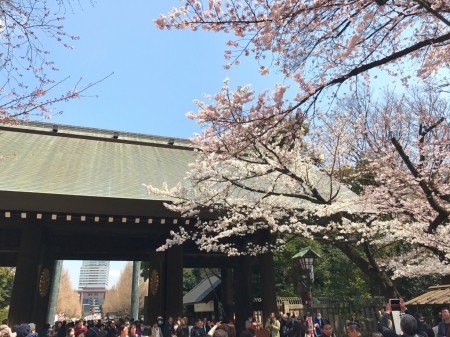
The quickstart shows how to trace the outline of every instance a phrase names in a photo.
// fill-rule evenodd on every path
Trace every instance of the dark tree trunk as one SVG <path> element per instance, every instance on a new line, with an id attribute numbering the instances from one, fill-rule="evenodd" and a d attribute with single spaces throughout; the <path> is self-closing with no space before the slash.
<path id="1" fill-rule="evenodd" d="M 385 272 L 380 269 L 371 252 L 369 244 L 363 244 L 362 251 L 355 248 L 353 245 L 344 243 L 336 243 L 335 247 L 342 251 L 361 271 L 374 281 L 379 287 L 383 295 L 387 298 L 398 298 L 400 295 L 393 282 L 389 276 Z"/>

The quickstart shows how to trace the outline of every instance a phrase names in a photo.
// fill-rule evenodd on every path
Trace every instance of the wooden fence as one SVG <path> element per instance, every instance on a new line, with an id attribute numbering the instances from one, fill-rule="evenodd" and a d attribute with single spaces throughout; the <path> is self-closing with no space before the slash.
<path id="1" fill-rule="evenodd" d="M 378 331 L 378 323 L 380 316 L 380 309 L 384 308 L 386 304 L 386 299 L 383 297 L 374 297 L 370 299 L 364 298 L 339 298 L 320 297 L 315 298 L 311 310 L 315 313 L 320 312 L 324 318 L 328 319 L 331 322 L 338 337 L 346 336 L 345 328 L 348 322 L 351 318 L 352 313 L 356 313 L 358 322 L 361 326 L 362 330 L 364 336 L 371 336 L 372 333 Z"/>
<path id="2" fill-rule="evenodd" d="M 352 313 L 356 313 L 358 322 L 361 325 L 363 336 L 371 337 L 372 333 L 378 331 L 378 323 L 380 316 L 380 310 L 386 306 L 386 299 L 383 297 L 374 297 L 369 299 L 365 298 L 335 297 L 315 297 L 311 307 L 304 307 L 298 297 L 277 297 L 277 303 L 279 310 L 285 313 L 295 314 L 296 316 L 311 315 L 314 317 L 317 312 L 321 313 L 323 317 L 330 321 L 333 327 L 337 337 L 346 337 L 346 329 L 347 323 L 351 317 Z M 255 299 L 256 305 L 255 316 L 261 320 L 263 314 L 257 309 L 257 305 L 260 299 Z"/>

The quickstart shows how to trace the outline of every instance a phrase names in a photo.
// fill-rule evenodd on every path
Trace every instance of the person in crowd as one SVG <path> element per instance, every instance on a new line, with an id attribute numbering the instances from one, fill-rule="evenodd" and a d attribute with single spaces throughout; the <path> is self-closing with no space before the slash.
<path id="1" fill-rule="evenodd" d="M 383 335 L 383 337 L 393 337 L 397 336 L 393 322 L 392 315 L 392 311 L 391 304 L 387 302 L 385 310 L 380 319 L 379 330 Z M 405 315 L 407 312 L 406 306 L 402 298 L 400 298 L 400 316 Z"/>
<path id="2" fill-rule="evenodd" d="M 360 329 L 361 328 L 361 324 L 359 322 L 357 318 L 357 316 L 355 312 L 353 312 L 350 318 L 347 322 L 347 326 L 353 325 L 357 325 Z"/>
<path id="3" fill-rule="evenodd" d="M 137 328 L 136 323 L 135 325 L 134 323 L 130 325 L 129 332 L 129 337 L 140 337 L 137 333 Z"/>
<path id="4" fill-rule="evenodd" d="M 125 324 L 121 324 L 123 325 L 120 325 L 118 330 L 119 332 L 119 337 L 128 337 L 129 331 L 128 326 Z"/>
<path id="5" fill-rule="evenodd" d="M 0 326 L 0 337 L 16 337 L 17 334 L 12 332 L 10 327 L 7 324 L 7 320 L 6 323 L 1 322 L 3 323 Z"/>
<path id="6" fill-rule="evenodd" d="M 195 326 L 193 326 L 190 333 L 190 337 L 203 337 L 207 335 L 203 326 L 203 320 L 199 318 L 199 319 L 196 320 Z"/>
<path id="7" fill-rule="evenodd" d="M 54 324 L 54 330 L 56 334 L 58 333 L 60 328 L 61 328 L 62 324 L 62 321 L 55 321 Z"/>
<path id="8" fill-rule="evenodd" d="M 316 336 L 322 335 L 323 326 L 326 321 L 327 323 L 327 320 L 323 317 L 322 316 L 320 312 L 317 312 L 315 317 L 313 321 Z"/>
<path id="9" fill-rule="evenodd" d="M 225 330 L 221 329 L 216 329 L 216 330 L 213 335 L 213 337 L 229 337 L 228 333 Z"/>
<path id="10" fill-rule="evenodd" d="M 228 335 L 228 337 L 237 337 L 236 328 L 233 322 L 232 321 L 224 320 L 222 322 L 217 329 L 220 329 L 225 331 Z"/>
<path id="11" fill-rule="evenodd" d="M 115 320 L 113 318 L 111 321 L 110 319 L 108 326 L 106 330 L 107 330 L 107 337 L 117 337 L 119 332 L 118 331 Z"/>
<path id="12" fill-rule="evenodd" d="M 438 325 L 438 330 L 437 337 L 446 337 L 450 327 L 450 312 L 448 307 L 443 307 L 441 310 L 441 320 Z"/>
<path id="13" fill-rule="evenodd" d="M 58 329 L 57 333 L 57 337 L 66 337 L 67 333 L 67 323 L 64 319 L 64 321 L 60 322 L 61 323 Z"/>
<path id="14" fill-rule="evenodd" d="M 239 337 L 253 337 L 255 336 L 250 329 L 254 329 L 250 326 L 252 325 L 247 326 L 243 331 L 239 334 Z"/>
<path id="15" fill-rule="evenodd" d="M 66 331 L 67 331 L 66 336 L 67 337 L 73 337 L 75 336 L 75 332 L 74 327 L 68 327 Z"/>
<path id="16" fill-rule="evenodd" d="M 187 324 L 187 322 L 184 318 L 180 318 L 178 326 L 175 333 L 177 337 L 189 337 L 189 328 Z"/>
<path id="17" fill-rule="evenodd" d="M 103 323 L 100 319 L 96 326 L 98 328 L 99 332 L 99 337 L 105 337 L 107 336 L 106 325 L 107 324 Z"/>
<path id="18" fill-rule="evenodd" d="M 211 327 L 209 322 L 207 318 L 205 316 L 203 319 L 203 329 L 204 329 L 206 334 L 210 331 Z"/>
<path id="19" fill-rule="evenodd" d="M 417 330 L 418 326 L 416 318 L 414 316 L 407 314 L 405 314 L 401 317 L 400 322 L 400 327 L 404 337 L 412 337 L 417 336 Z"/>
<path id="20" fill-rule="evenodd" d="M 253 317 L 251 323 L 252 321 L 252 325 L 256 331 L 257 330 L 262 329 L 262 322 L 258 319 L 255 317 Z"/>
<path id="21" fill-rule="evenodd" d="M 270 335 L 270 337 L 280 337 L 280 322 L 276 319 L 275 314 L 273 311 L 270 315 L 270 316 L 265 325 L 265 329 L 269 331 Z"/>
<path id="22" fill-rule="evenodd" d="M 106 337 L 107 333 L 107 332 L 105 329 L 105 324 L 101 322 L 101 319 L 98 323 L 93 326 L 89 328 L 88 332 L 86 333 L 86 337 Z"/>
<path id="23" fill-rule="evenodd" d="M 141 327 L 143 326 L 143 322 L 139 320 L 137 320 L 133 323 L 136 325 L 136 334 L 140 336 L 142 336 L 142 332 Z"/>
<path id="24" fill-rule="evenodd" d="M 413 315 L 417 322 L 417 333 L 419 336 L 420 337 L 435 337 L 433 332 L 431 335 L 427 335 L 430 331 L 428 324 L 426 323 L 422 314 L 417 312 Z"/>
<path id="25" fill-rule="evenodd" d="M 29 324 L 22 324 L 18 326 L 14 329 L 14 333 L 15 332 L 17 337 L 27 337 L 30 333 L 31 332 Z"/>
<path id="26" fill-rule="evenodd" d="M 38 333 L 36 331 L 36 327 L 35 323 L 29 323 L 30 330 L 30 334 L 29 332 L 28 337 L 38 337 Z M 42 337 L 46 337 L 46 333 L 42 335 Z M 50 326 L 50 324 L 47 325 Z"/>
<path id="27" fill-rule="evenodd" d="M 83 331 L 85 335 L 88 329 L 85 325 L 83 320 L 81 319 L 77 321 L 75 327 L 75 336 L 77 336 L 78 332 Z"/>
<path id="28" fill-rule="evenodd" d="M 307 336 L 309 332 L 307 326 L 306 328 L 305 322 L 303 318 L 301 318 L 299 319 L 294 321 L 293 324 L 292 330 L 289 332 L 288 337 L 305 337 Z"/>
<path id="29" fill-rule="evenodd" d="M 55 329 L 51 326 L 48 330 L 47 335 L 45 336 L 50 337 L 56 337 L 56 333 Z"/>
<path id="30" fill-rule="evenodd" d="M 280 337 L 287 337 L 288 333 L 290 329 L 290 322 L 289 318 L 287 314 L 283 314 L 281 315 L 280 316 Z"/>
<path id="31" fill-rule="evenodd" d="M 212 336 L 213 336 L 213 335 L 215 331 L 222 323 L 223 322 L 219 321 L 208 331 L 207 335 Z"/>
<path id="32" fill-rule="evenodd" d="M 348 337 L 361 337 L 362 333 L 361 334 L 360 326 L 355 324 L 350 324 L 348 325 L 347 326 L 347 333 Z"/>
<path id="33" fill-rule="evenodd" d="M 169 316 L 167 320 L 163 325 L 162 327 L 163 337 L 171 337 L 175 335 L 175 325 L 173 317 Z"/>
<path id="34" fill-rule="evenodd" d="M 322 325 L 322 334 L 319 336 L 324 337 L 336 337 L 335 333 L 334 335 L 332 324 L 327 321 Z"/>
<path id="35" fill-rule="evenodd" d="M 85 334 L 85 330 L 79 330 L 77 333 L 76 331 L 74 336 L 77 337 L 86 337 Z"/>
<path id="36" fill-rule="evenodd" d="M 144 337 L 149 337 L 151 334 L 151 326 L 147 324 L 143 321 L 141 321 L 140 324 L 141 336 Z"/>
<path id="37" fill-rule="evenodd" d="M 164 324 L 164 321 L 162 316 L 158 316 L 157 319 L 157 321 L 153 324 L 152 328 L 152 332 L 151 337 L 163 337 L 163 333 L 162 329 Z"/>

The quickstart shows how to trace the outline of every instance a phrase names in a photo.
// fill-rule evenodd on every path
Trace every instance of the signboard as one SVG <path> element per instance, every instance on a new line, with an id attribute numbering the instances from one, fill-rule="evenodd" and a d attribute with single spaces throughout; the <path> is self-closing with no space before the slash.
<path id="1" fill-rule="evenodd" d="M 207 303 L 195 303 L 194 306 L 194 312 L 213 312 L 214 310 L 214 301 L 212 300 Z"/>

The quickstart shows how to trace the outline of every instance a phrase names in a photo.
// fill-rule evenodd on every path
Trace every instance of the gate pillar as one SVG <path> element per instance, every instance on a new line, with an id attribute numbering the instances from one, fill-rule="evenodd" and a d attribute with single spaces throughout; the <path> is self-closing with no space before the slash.
<path id="1" fill-rule="evenodd" d="M 261 286 L 262 308 L 263 316 L 262 323 L 264 324 L 269 317 L 271 312 L 277 313 L 276 290 L 274 265 L 273 256 L 270 252 L 259 256 L 259 261 L 261 273 Z"/>
<path id="2" fill-rule="evenodd" d="M 183 254 L 182 245 L 171 247 L 171 248 L 164 252 L 156 252 L 151 255 L 149 266 L 149 286 L 146 319 L 149 323 L 154 322 L 158 316 L 162 316 L 166 319 L 168 316 L 177 317 L 182 315 L 183 311 L 183 295 L 182 291 L 183 283 Z"/>
<path id="3" fill-rule="evenodd" d="M 234 297 L 236 321 L 236 330 L 238 334 L 245 328 L 245 322 L 248 318 L 253 316 L 253 303 L 252 280 L 252 274 L 251 257 L 247 256 L 240 256 L 233 272 L 234 280 Z"/>
<path id="4" fill-rule="evenodd" d="M 233 270 L 230 268 L 221 268 L 221 292 L 222 306 L 223 312 L 219 312 L 218 318 L 222 320 L 226 319 L 229 320 L 231 319 L 234 312 L 233 297 Z"/>
<path id="5" fill-rule="evenodd" d="M 22 229 L 20 246 L 17 260 L 16 271 L 10 303 L 9 316 L 9 321 L 12 326 L 17 324 L 33 322 L 40 326 L 46 322 L 49 303 L 50 289 L 51 283 L 54 276 L 54 261 L 53 256 L 47 249 L 44 238 L 43 232 L 39 225 L 35 223 L 30 223 Z"/>

